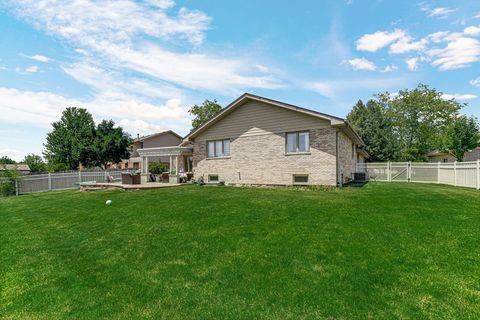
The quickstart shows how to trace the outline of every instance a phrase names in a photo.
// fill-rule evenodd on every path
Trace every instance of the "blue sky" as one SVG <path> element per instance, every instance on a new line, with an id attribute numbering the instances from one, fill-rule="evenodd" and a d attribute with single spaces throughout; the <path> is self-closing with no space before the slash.
<path id="1" fill-rule="evenodd" d="M 0 154 L 19 160 L 28 152 L 41 153 L 46 134 L 63 109 L 69 106 L 86 107 L 96 120 L 113 119 L 133 135 L 171 129 L 186 135 L 190 125 L 188 107 L 205 99 L 216 99 L 224 106 L 244 92 L 251 92 L 334 115 L 344 117 L 358 99 L 368 99 L 375 93 L 386 91 L 393 92 L 425 83 L 445 93 L 445 98 L 454 98 L 469 104 L 462 112 L 480 117 L 480 1 L 362 1 L 358 0 L 332 1 L 212 1 L 134 0 L 100 1 L 0 0 Z"/>

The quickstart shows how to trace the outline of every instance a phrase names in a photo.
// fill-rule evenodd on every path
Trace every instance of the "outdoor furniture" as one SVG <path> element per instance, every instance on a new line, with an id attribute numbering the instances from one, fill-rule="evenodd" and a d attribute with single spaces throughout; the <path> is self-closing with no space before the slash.
<path id="1" fill-rule="evenodd" d="M 161 178 L 162 176 L 162 182 L 169 182 L 169 173 L 167 172 L 163 172 L 165 173 L 162 173 Z"/>
<path id="2" fill-rule="evenodd" d="M 178 182 L 181 183 L 186 183 L 187 181 L 187 174 L 185 172 L 181 171 L 180 172 L 178 178 Z"/>
<path id="3" fill-rule="evenodd" d="M 136 173 L 122 173 L 122 184 L 140 184 L 141 182 L 141 175 Z"/>

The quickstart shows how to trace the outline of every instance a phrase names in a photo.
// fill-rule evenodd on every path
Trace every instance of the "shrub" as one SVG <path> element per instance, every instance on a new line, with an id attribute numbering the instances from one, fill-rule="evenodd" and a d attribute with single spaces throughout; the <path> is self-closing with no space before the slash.
<path id="1" fill-rule="evenodd" d="M 5 165 L 4 164 L 4 169 L 0 174 L 0 195 L 5 196 L 15 195 L 16 193 L 16 180 L 18 180 L 20 176 L 21 175 L 19 171 L 15 169 L 11 170 L 7 169 Z"/>
<path id="2" fill-rule="evenodd" d="M 157 162 L 150 162 L 149 165 L 149 171 L 153 174 L 160 174 L 167 171 L 167 165 L 159 161 L 155 161 Z"/>

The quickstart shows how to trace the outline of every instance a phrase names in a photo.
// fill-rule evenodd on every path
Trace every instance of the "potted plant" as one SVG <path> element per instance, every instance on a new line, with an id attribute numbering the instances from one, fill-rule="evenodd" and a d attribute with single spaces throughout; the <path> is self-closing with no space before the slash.
<path id="1" fill-rule="evenodd" d="M 155 175 L 157 183 L 161 181 L 161 174 L 166 171 L 167 167 L 165 164 L 159 161 L 154 161 L 156 162 L 150 162 L 149 165 L 149 172 Z"/>

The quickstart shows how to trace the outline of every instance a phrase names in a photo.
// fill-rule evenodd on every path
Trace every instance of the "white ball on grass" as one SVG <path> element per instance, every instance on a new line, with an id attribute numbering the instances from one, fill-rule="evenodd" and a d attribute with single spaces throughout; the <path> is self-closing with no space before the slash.
<path id="1" fill-rule="evenodd" d="M 107 200 L 106 203 L 107 206 L 109 206 L 113 203 L 112 202 L 111 200 Z"/>

